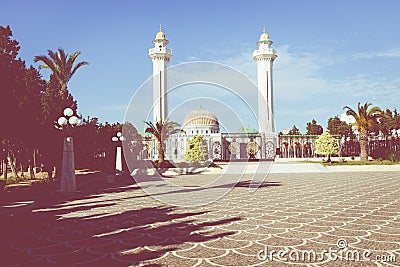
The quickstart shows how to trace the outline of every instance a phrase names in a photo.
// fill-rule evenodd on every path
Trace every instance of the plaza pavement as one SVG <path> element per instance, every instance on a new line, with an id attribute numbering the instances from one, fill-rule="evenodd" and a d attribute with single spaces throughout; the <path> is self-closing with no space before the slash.
<path id="1" fill-rule="evenodd" d="M 51 194 L 36 200 L 33 214 L 28 218 L 14 218 L 13 222 L 1 226 L 0 266 L 400 266 L 400 197 L 399 172 L 394 169 L 387 171 L 371 170 L 362 172 L 353 167 L 337 172 L 317 164 L 278 163 L 271 166 L 270 173 L 257 190 L 250 192 L 249 186 L 254 178 L 254 165 L 249 167 L 238 183 L 227 184 L 233 188 L 224 196 L 209 204 L 195 207 L 178 207 L 164 204 L 149 196 L 129 177 L 121 177 L 111 184 L 106 178 L 97 179 L 78 187 L 80 192 L 67 196 Z M 203 174 L 170 177 L 168 182 L 191 190 L 175 190 L 162 193 L 175 199 L 188 192 L 192 195 L 192 201 L 202 201 L 213 188 L 207 188 L 208 182 L 219 178 L 218 170 L 212 170 Z M 286 250 L 281 259 L 268 257 L 272 251 Z M 357 254 L 366 259 L 371 261 L 356 261 Z M 380 262 L 378 258 L 386 258 L 389 262 Z M 306 257 L 316 252 L 316 258 Z M 233 171 L 231 179 L 238 178 Z M 192 185 L 198 182 L 202 187 Z M 328 255 L 325 251 L 336 252 Z"/>

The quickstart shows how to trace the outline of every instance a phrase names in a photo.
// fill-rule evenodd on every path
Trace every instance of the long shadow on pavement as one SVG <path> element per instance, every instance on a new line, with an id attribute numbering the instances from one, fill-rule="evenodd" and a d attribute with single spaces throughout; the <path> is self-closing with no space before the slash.
<path id="1" fill-rule="evenodd" d="M 151 199 L 147 202 L 138 203 L 130 197 L 139 189 L 130 177 L 122 177 L 114 184 L 108 184 L 103 180 L 97 180 L 80 187 L 81 192 L 70 196 L 62 196 L 58 194 L 52 194 L 38 199 L 33 214 L 27 218 L 15 218 L 7 224 L 2 224 L 0 231 L 0 266 L 127 266 L 145 261 L 159 258 L 167 252 L 193 245 L 197 243 L 215 239 L 232 234 L 232 232 L 215 233 L 207 232 L 209 226 L 217 226 L 240 220 L 239 217 L 220 220 L 203 222 L 195 217 L 205 214 L 209 211 L 194 212 L 186 211 L 171 207 L 163 206 Z"/>

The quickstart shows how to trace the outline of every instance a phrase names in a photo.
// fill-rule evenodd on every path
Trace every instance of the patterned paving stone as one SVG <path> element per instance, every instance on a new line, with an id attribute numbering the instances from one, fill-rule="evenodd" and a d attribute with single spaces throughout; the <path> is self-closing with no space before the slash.
<path id="1" fill-rule="evenodd" d="M 115 260 L 111 255 L 102 255 L 104 256 L 100 256 L 93 258 L 89 261 L 82 261 L 79 263 L 77 263 L 70 266 L 77 267 L 92 267 L 107 266 L 124 267 L 131 265 L 130 263 Z"/>
<path id="2" fill-rule="evenodd" d="M 32 216 L 30 225 L 9 233 L 2 231 L 0 247 L 0 266 L 211 266 L 400 266 L 400 188 L 397 172 L 333 173 L 271 174 L 267 177 L 268 184 L 280 184 L 280 186 L 264 186 L 251 193 L 246 186 L 237 186 L 222 198 L 207 205 L 189 208 L 168 206 L 147 195 L 129 180 L 122 184 L 95 183 L 99 190 L 96 194 L 89 185 L 78 194 L 65 199 L 40 202 Z M 345 262 L 343 258 L 336 259 L 328 258 L 318 261 L 285 261 L 276 259 L 272 262 L 260 260 L 257 256 L 259 252 L 265 249 L 290 252 L 313 251 L 318 255 L 330 248 L 340 251 L 338 241 L 345 242 L 345 249 L 359 251 L 371 250 L 374 257 L 371 262 Z M 394 258 L 385 261 L 376 257 L 394 254 Z M 246 185 L 251 176 L 245 175 L 240 185 Z"/>
<path id="3" fill-rule="evenodd" d="M 84 249 L 78 249 L 71 252 L 63 254 L 52 256 L 47 257 L 47 262 L 57 264 L 61 263 L 65 266 L 71 266 L 75 264 L 86 260 L 90 260 L 93 258 L 93 254 L 90 253 Z"/>
<path id="4" fill-rule="evenodd" d="M 287 238 L 276 235 L 273 235 L 269 237 L 258 241 L 259 244 L 262 244 L 273 247 L 279 247 L 292 246 L 290 247 L 298 246 L 302 245 L 306 243 L 306 240 L 305 240 L 301 238 Z"/>
<path id="5" fill-rule="evenodd" d="M 352 223 L 354 222 L 347 223 L 346 225 L 339 227 L 342 229 L 359 231 L 361 230 L 368 231 L 377 230 L 381 228 L 382 227 L 376 224 L 372 224 L 374 223 L 370 221 L 366 221 L 366 224 L 360 223 L 357 220 L 356 222 Z"/>
<path id="6" fill-rule="evenodd" d="M 210 259 L 209 258 L 207 262 L 211 263 L 215 266 L 249 266 L 256 265 L 262 263 L 257 257 L 240 254 L 234 251 L 228 251 L 230 252 L 221 257 Z"/>
<path id="7" fill-rule="evenodd" d="M 257 228 L 252 230 L 246 230 L 246 232 L 253 234 L 262 235 L 260 236 L 265 236 L 265 238 L 271 234 L 284 233 L 288 231 L 287 229 L 280 228 L 280 229 L 268 227 L 268 226 L 261 225 Z"/>
<path id="8" fill-rule="evenodd" d="M 279 233 L 275 234 L 276 236 L 284 238 L 294 238 L 296 239 L 301 238 L 306 240 L 309 239 L 317 238 L 321 236 L 321 233 L 311 233 L 303 232 L 299 230 L 294 229 L 292 230 L 288 230 L 288 231 L 283 233 Z"/>
<path id="9" fill-rule="evenodd" d="M 225 238 L 226 239 L 221 238 L 221 239 L 214 240 L 204 243 L 203 246 L 210 248 L 221 249 L 225 250 L 230 249 L 244 248 L 252 245 L 252 241 L 240 240 L 241 241 L 227 239 Z"/>
<path id="10" fill-rule="evenodd" d="M 60 255 L 77 251 L 77 250 L 78 249 L 65 246 L 63 243 L 59 243 L 59 244 L 51 246 L 39 248 L 36 248 L 30 249 L 29 254 L 36 256 L 49 256 Z"/>
<path id="11" fill-rule="evenodd" d="M 43 257 L 45 256 L 32 255 L 23 251 L 10 251 L 6 250 L 1 252 L 4 253 L 2 258 L 1 259 L 1 264 L 4 266 L 14 266 L 20 264 L 33 264 L 36 262 L 43 262 L 41 261 L 47 257 Z"/>
<path id="12" fill-rule="evenodd" d="M 168 253 L 164 255 L 164 256 L 154 260 L 148 261 L 143 261 L 140 266 L 191 266 L 197 266 L 201 263 L 201 259 L 182 258 L 172 254 L 173 253 Z"/>
<path id="13" fill-rule="evenodd" d="M 227 254 L 229 250 L 225 250 L 215 249 L 209 248 L 200 244 L 190 249 L 186 250 L 176 251 L 174 254 L 178 255 L 179 257 L 186 258 L 196 258 L 200 259 L 209 258 L 207 259 L 213 258 L 220 257 Z"/>

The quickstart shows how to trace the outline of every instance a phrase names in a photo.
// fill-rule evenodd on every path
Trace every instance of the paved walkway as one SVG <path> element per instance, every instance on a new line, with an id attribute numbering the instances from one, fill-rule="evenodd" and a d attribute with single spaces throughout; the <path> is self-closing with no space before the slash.
<path id="1" fill-rule="evenodd" d="M 244 175 L 241 180 L 227 195 L 208 205 L 186 208 L 168 206 L 149 196 L 126 176 L 112 184 L 103 179 L 79 189 L 80 193 L 65 197 L 55 195 L 39 200 L 29 221 L 18 221 L 12 225 L 1 225 L 0 266 L 292 266 L 373 266 L 400 266 L 400 178 L 398 172 L 368 172 L 334 173 L 325 171 L 309 173 L 271 173 L 256 191 L 250 193 L 248 188 L 252 178 L 251 174 Z M 218 178 L 216 174 L 181 177 L 180 183 Z M 356 261 L 357 255 L 362 259 L 371 260 L 367 262 Z M 171 192 L 171 196 L 177 195 L 181 192 Z M 386 264 L 378 259 L 387 259 Z M 200 194 L 192 194 L 195 199 Z M 326 251 L 335 252 L 328 255 Z"/>

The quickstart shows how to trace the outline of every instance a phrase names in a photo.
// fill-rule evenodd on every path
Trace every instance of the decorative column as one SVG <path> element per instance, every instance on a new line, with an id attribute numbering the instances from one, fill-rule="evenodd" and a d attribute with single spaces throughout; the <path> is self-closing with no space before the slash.
<path id="1" fill-rule="evenodd" d="M 168 115 L 168 97 L 167 92 L 168 88 L 167 83 L 167 72 L 168 64 L 172 56 L 172 50 L 166 47 L 169 42 L 166 38 L 164 34 L 160 24 L 160 29 L 153 41 L 154 48 L 149 49 L 149 56 L 153 63 L 153 123 L 155 124 L 161 120 L 165 120 Z"/>
<path id="2" fill-rule="evenodd" d="M 257 43 L 260 49 L 253 51 L 253 58 L 257 64 L 258 90 L 258 110 L 259 132 L 264 138 L 263 138 L 261 153 L 262 151 L 261 159 L 274 160 L 276 154 L 276 150 L 278 138 L 275 132 L 274 117 L 273 94 L 273 63 L 277 56 L 276 50 L 270 47 L 273 42 L 269 38 L 269 36 L 266 32 L 264 26 L 264 30 L 260 37 L 259 41 Z"/>

